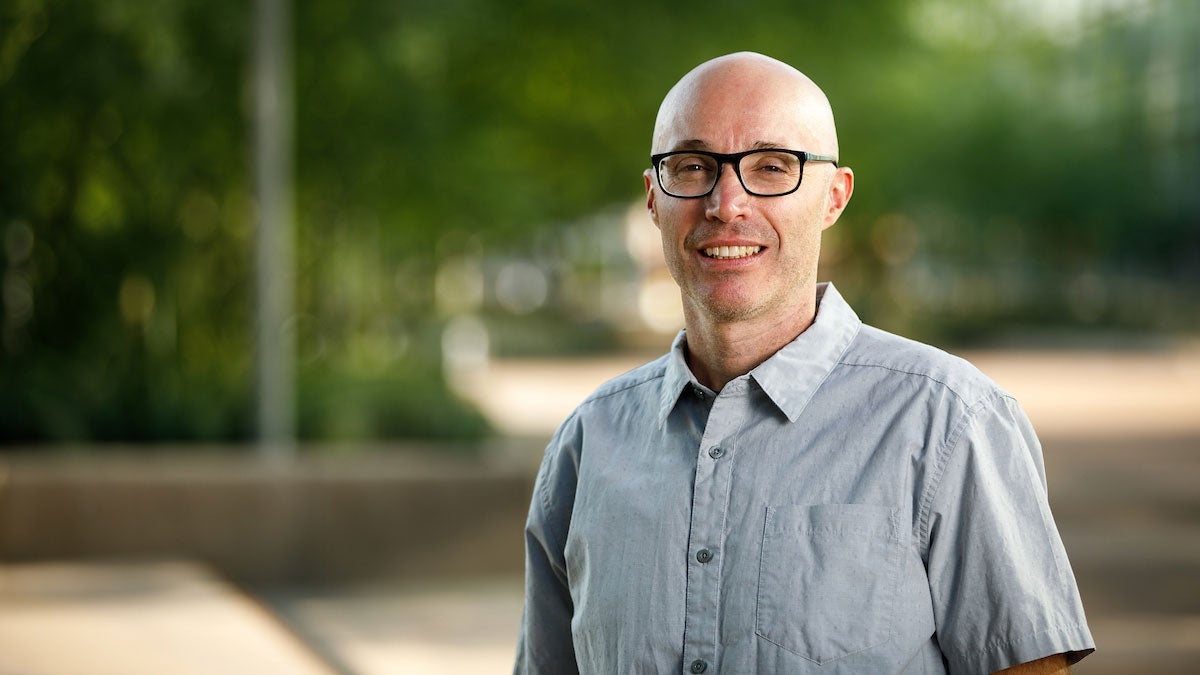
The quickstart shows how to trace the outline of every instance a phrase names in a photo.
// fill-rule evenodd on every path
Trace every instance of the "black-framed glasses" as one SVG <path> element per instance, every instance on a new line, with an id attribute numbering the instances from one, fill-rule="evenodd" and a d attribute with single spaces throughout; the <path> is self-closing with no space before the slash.
<path id="1" fill-rule="evenodd" d="M 652 155 L 650 159 L 661 188 L 668 195 L 679 198 L 700 198 L 709 195 L 716 187 L 724 163 L 732 165 L 744 189 L 751 195 L 767 197 L 782 196 L 796 191 L 802 182 L 804 164 L 810 161 L 829 162 L 837 166 L 839 161 L 834 157 L 778 148 L 766 148 L 728 154 L 697 150 L 682 150 Z"/>

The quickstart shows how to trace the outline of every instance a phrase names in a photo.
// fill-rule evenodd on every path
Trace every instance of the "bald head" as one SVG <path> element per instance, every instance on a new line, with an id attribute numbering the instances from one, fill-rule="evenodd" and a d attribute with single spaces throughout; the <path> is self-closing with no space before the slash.
<path id="1" fill-rule="evenodd" d="M 757 53 L 741 52 L 716 58 L 700 65 L 688 73 L 669 91 L 660 107 L 655 126 L 651 151 L 656 153 L 691 147 L 723 152 L 737 152 L 762 144 L 837 156 L 838 146 L 832 111 L 826 96 L 812 80 L 788 64 Z"/>

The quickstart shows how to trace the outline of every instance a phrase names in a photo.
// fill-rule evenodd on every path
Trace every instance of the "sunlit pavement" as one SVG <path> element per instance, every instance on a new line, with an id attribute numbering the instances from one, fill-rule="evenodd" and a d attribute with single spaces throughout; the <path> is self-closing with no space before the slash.
<path id="1" fill-rule="evenodd" d="M 218 578 L 202 566 L 180 562 L 95 564 L 47 563 L 0 566 L 0 675 L 229 675 L 248 674 L 315 675 L 480 675 L 510 671 L 521 610 L 520 578 L 413 584 L 375 584 L 331 590 L 265 591 L 253 596 Z"/>
<path id="2" fill-rule="evenodd" d="M 522 604 L 522 580 L 515 578 L 452 582 L 442 581 L 419 583 L 379 583 L 322 591 L 263 592 L 264 601 L 338 671 L 346 675 L 481 675 L 511 671 Z"/>
<path id="3" fill-rule="evenodd" d="M 0 565 L 0 675 L 278 673 L 361 675 L 502 673 L 510 670 L 521 607 L 520 578 L 380 582 L 330 588 L 256 589 L 247 594 L 194 564 L 166 563 L 104 566 L 66 564 Z M 1160 352 L 990 352 L 967 355 L 1023 402 L 1044 440 L 1052 504 L 1072 560 L 1100 651 L 1074 670 L 1081 674 L 1194 672 L 1200 657 L 1200 350 L 1192 348 Z M 600 381 L 636 365 L 636 358 L 588 361 L 500 362 L 473 378 L 466 391 L 505 433 L 530 438 L 546 437 L 560 419 Z"/>
<path id="4" fill-rule="evenodd" d="M 0 565 L 0 675 L 226 675 L 234 673 L 282 673 L 301 675 L 336 675 L 334 671 L 255 600 L 195 564 L 178 562 L 144 563 L 89 564 L 55 563 Z"/>

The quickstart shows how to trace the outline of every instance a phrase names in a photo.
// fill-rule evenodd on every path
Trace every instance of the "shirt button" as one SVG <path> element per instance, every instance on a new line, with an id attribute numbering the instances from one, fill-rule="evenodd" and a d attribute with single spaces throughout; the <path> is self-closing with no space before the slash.
<path id="1" fill-rule="evenodd" d="M 707 563 L 711 561 L 713 557 L 713 555 L 709 549 L 703 548 L 698 551 L 696 555 L 697 561 L 701 563 Z"/>
<path id="2" fill-rule="evenodd" d="M 690 665 L 690 672 L 696 674 L 704 673 L 707 669 L 708 663 L 702 659 L 695 659 Z"/>
<path id="3" fill-rule="evenodd" d="M 725 451 L 720 447 L 713 447 L 709 452 L 710 457 L 714 459 L 719 459 L 724 455 Z"/>

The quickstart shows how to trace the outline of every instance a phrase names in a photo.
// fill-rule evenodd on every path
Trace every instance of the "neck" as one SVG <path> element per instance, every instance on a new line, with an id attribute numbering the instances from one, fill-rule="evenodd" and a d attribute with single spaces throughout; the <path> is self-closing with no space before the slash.
<path id="1" fill-rule="evenodd" d="M 687 330 L 687 363 L 698 381 L 715 391 L 720 391 L 728 382 L 749 372 L 791 342 L 814 322 L 816 314 L 815 292 L 809 302 L 785 315 L 734 321 L 720 321 L 701 312 L 685 311 L 685 323 Z"/>

